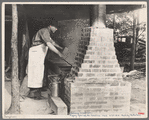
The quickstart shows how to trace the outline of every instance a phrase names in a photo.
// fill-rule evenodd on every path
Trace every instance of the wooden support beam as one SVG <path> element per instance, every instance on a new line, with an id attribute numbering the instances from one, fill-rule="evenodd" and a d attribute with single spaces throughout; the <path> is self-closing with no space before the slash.
<path id="1" fill-rule="evenodd" d="M 17 6 L 16 4 L 12 4 L 12 36 L 11 41 L 12 57 L 12 76 L 11 89 L 11 93 L 12 97 L 11 106 L 8 111 L 9 114 L 19 114 L 20 112 L 20 101 L 19 92 L 19 88 L 20 84 L 19 86 L 18 71 L 18 36 L 17 38 L 18 34 L 18 17 Z"/>
<path id="2" fill-rule="evenodd" d="M 137 22 L 136 35 L 136 42 L 138 42 L 139 34 L 139 25 L 140 27 L 139 22 L 139 14 L 138 12 L 136 18 L 137 16 L 136 20 L 137 18 Z"/>
<path id="3" fill-rule="evenodd" d="M 134 11 L 133 18 L 133 39 L 131 53 L 132 51 L 131 55 L 130 66 L 130 70 L 134 70 L 135 54 L 136 54 L 136 37 L 137 39 L 136 32 L 136 27 L 137 17 L 137 13 L 138 12 Z"/>

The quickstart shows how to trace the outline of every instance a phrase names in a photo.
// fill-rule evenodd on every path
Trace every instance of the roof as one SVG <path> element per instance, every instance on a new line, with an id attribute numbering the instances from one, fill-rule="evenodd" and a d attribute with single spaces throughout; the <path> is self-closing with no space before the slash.
<path id="1" fill-rule="evenodd" d="M 37 9 L 41 9 L 42 12 L 43 8 L 45 8 L 49 11 L 55 10 L 55 8 L 58 9 L 56 8 L 64 9 L 65 7 L 69 8 L 76 9 L 83 7 L 87 8 L 85 9 L 90 9 L 88 8 L 92 5 L 42 5 L 31 4 L 27 5 L 24 5 L 27 11 L 35 10 Z M 116 13 L 125 12 L 141 8 L 143 5 L 139 4 L 138 6 L 138 4 L 130 5 L 124 5 L 118 4 L 116 5 L 106 5 L 106 12 L 107 14 Z M 9 4 L 7 4 L 5 8 L 6 8 L 6 15 L 10 15 L 12 14 L 11 11 L 11 5 Z"/>
<path id="2" fill-rule="evenodd" d="M 40 21 L 47 20 L 47 21 L 52 19 L 56 20 L 60 21 L 58 20 L 76 19 L 82 18 L 87 19 L 90 17 L 90 7 L 91 5 L 57 5 L 49 5 L 43 4 L 45 5 L 28 4 L 22 5 L 24 4 L 19 4 L 17 10 L 18 8 L 19 15 L 24 15 L 24 12 L 26 12 L 27 16 L 27 18 L 35 21 L 37 20 Z M 119 13 L 126 12 L 138 9 L 142 7 L 144 5 L 120 5 L 122 4 L 118 5 L 119 4 L 115 5 L 106 5 L 106 13 L 108 14 Z M 8 3 L 5 7 L 5 19 L 6 21 L 10 21 L 13 19 L 11 18 L 12 12 L 12 6 L 9 4 Z"/>
<path id="3" fill-rule="evenodd" d="M 108 5 L 106 6 L 106 10 L 107 14 L 118 13 L 127 12 L 131 11 L 142 8 L 143 6 L 144 8 L 144 6 L 140 4 L 141 5 L 135 4 L 137 5 L 133 4 L 135 5 L 120 5 L 116 4 L 118 5 Z"/>

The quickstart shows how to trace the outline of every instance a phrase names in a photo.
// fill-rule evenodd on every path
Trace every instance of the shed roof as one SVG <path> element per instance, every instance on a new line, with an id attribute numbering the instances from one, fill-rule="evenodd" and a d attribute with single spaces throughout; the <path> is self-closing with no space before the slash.
<path id="1" fill-rule="evenodd" d="M 85 19 L 89 18 L 90 6 L 92 5 L 84 5 L 80 4 L 76 5 L 68 5 L 61 4 L 57 5 L 51 4 L 53 5 L 47 4 L 49 5 L 45 4 L 19 4 L 18 7 L 19 14 L 20 14 L 24 15 L 24 11 L 23 11 L 24 9 L 27 15 L 27 18 L 32 20 L 35 21 L 37 20 L 40 21 L 52 19 L 54 18 L 54 20 L 63 20 L 72 19 L 76 19 L 76 15 L 78 20 L 80 16 L 81 17 Z M 138 4 L 129 5 L 115 4 L 117 5 L 111 4 L 113 5 L 108 4 L 107 6 L 106 4 L 106 13 L 108 14 L 119 13 L 126 12 L 138 9 L 142 7 L 144 5 Z M 12 8 L 11 4 L 6 4 L 5 9 L 5 15 L 6 21 L 11 21 L 12 9 Z"/>
<path id="2" fill-rule="evenodd" d="M 48 10 L 49 12 L 58 8 L 62 9 L 62 8 L 66 7 L 69 8 L 71 7 L 75 9 L 76 7 L 76 9 L 82 7 L 86 6 L 86 8 L 90 8 L 88 7 L 92 5 L 81 5 L 83 4 L 77 5 L 71 5 L 73 4 L 69 5 L 53 5 L 55 4 L 51 5 L 50 4 L 48 5 L 43 4 L 45 5 L 40 4 L 42 5 L 37 4 L 39 5 L 33 4 L 24 4 L 25 7 L 27 11 L 29 11 L 39 9 L 42 11 L 43 9 L 44 8 Z M 141 4 L 135 4 L 131 5 L 125 4 L 127 5 L 122 4 L 124 5 L 120 4 L 115 4 L 117 5 L 106 5 L 106 12 L 107 14 L 114 13 L 126 12 L 129 11 L 141 8 L 143 5 Z M 7 15 L 11 15 L 11 6 L 12 5 L 8 4 L 5 6 L 6 14 Z M 56 12 L 58 11 L 53 11 Z"/>

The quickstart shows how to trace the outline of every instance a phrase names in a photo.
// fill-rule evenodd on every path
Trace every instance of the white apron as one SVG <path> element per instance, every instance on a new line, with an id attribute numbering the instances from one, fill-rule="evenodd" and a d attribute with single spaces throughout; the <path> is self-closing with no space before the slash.
<path id="1" fill-rule="evenodd" d="M 28 67 L 28 87 L 33 88 L 41 88 L 43 84 L 42 81 L 43 83 L 44 71 L 44 63 L 48 48 L 48 47 L 43 44 L 40 45 L 31 47 L 29 50 L 29 54 Z"/>

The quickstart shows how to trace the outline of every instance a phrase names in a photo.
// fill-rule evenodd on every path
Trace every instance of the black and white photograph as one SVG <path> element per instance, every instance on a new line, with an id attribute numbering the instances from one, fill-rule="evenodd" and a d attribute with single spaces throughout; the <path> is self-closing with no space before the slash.
<path id="1" fill-rule="evenodd" d="M 11 119 L 18 118 L 53 118 L 104 118 L 148 118 L 148 92 L 147 69 L 147 2 L 141 2 L 137 1 L 131 2 L 116 2 L 108 1 L 106 2 L 3 2 L 2 5 L 2 59 L 2 114 L 3 118 Z"/>

